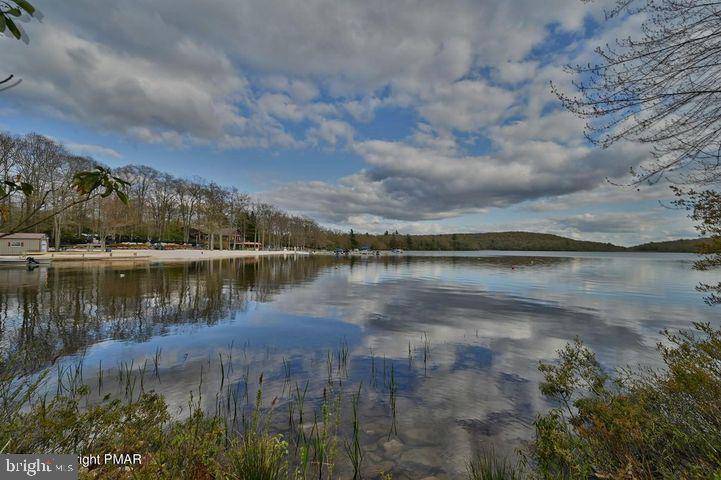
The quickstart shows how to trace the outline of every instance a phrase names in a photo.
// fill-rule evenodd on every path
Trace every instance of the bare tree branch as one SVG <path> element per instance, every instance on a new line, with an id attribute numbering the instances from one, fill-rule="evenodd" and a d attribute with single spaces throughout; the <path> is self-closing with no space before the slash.
<path id="1" fill-rule="evenodd" d="M 654 160 L 637 171 L 637 182 L 654 181 L 664 177 L 673 181 L 700 184 L 714 184 L 721 180 L 721 8 L 721 2 L 699 2 L 695 0 L 619 0 L 607 14 L 607 19 L 642 14 L 645 19 L 638 34 L 596 48 L 596 63 L 567 66 L 577 92 L 569 95 L 554 84 L 552 88 L 567 109 L 586 121 L 585 134 L 590 141 L 604 149 L 624 139 L 648 144 Z"/>

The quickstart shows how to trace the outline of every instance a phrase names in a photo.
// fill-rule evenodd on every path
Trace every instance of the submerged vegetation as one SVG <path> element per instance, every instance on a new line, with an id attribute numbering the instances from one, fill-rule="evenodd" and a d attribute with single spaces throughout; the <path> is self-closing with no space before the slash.
<path id="1" fill-rule="evenodd" d="M 127 386 L 125 394 L 105 394 L 100 401 L 91 400 L 91 388 L 83 384 L 80 365 L 58 381 L 59 386 L 54 394 L 42 393 L 45 376 L 41 375 L 33 380 L 17 380 L 15 365 L 6 361 L 0 370 L 0 452 L 25 453 L 80 453 L 89 457 L 107 452 L 139 454 L 143 460 L 129 468 L 90 459 L 80 470 L 80 478 L 203 479 L 274 480 L 279 479 L 332 478 L 338 415 L 336 398 L 325 400 L 315 414 L 311 430 L 307 433 L 302 430 L 302 400 L 296 400 L 300 405 L 299 433 L 285 436 L 269 431 L 276 398 L 268 409 L 263 406 L 263 378 L 261 373 L 254 405 L 238 407 L 238 396 L 232 395 L 227 398 L 228 411 L 210 414 L 203 409 L 200 397 L 190 398 L 185 417 L 174 415 L 164 398 L 157 393 L 140 391 L 135 397 L 132 388 L 128 393 L 127 385 L 134 385 L 145 371 L 139 368 L 132 379 L 126 375 L 118 382 Z M 98 392 L 103 388 L 99 381 Z"/>
<path id="2" fill-rule="evenodd" d="M 23 453 L 36 452 L 130 452 L 142 455 L 142 464 L 126 469 L 96 463 L 81 470 L 81 478 L 222 478 L 237 479 L 364 478 L 363 427 L 359 412 L 361 385 L 350 398 L 349 418 L 343 418 L 343 394 L 334 388 L 346 378 L 347 358 L 342 344 L 336 355 L 329 354 L 326 362 L 329 373 L 321 404 L 308 406 L 308 383 L 292 385 L 289 366 L 283 387 L 288 393 L 288 431 L 284 434 L 275 433 L 271 421 L 278 399 L 263 405 L 263 377 L 261 373 L 255 396 L 247 394 L 247 370 L 244 375 L 245 395 L 221 386 L 218 394 L 228 392 L 227 398 L 217 397 L 215 414 L 202 409 L 200 398 L 190 399 L 185 415 L 173 415 L 163 397 L 142 387 L 143 375 L 155 375 L 146 365 L 118 370 L 119 393 L 101 395 L 104 381 L 98 379 L 98 400 L 92 400 L 91 388 L 83 383 L 82 366 L 63 370 L 53 395 L 42 389 L 44 374 L 21 381 L 15 364 L 6 359 L 0 370 L 0 444 L 3 452 Z M 665 332 L 666 341 L 657 346 L 666 368 L 659 370 L 622 369 L 612 375 L 604 371 L 593 352 L 577 340 L 559 351 L 559 361 L 538 367 L 545 377 L 540 389 L 556 406 L 535 421 L 535 438 L 529 447 L 519 452 L 520 464 L 485 450 L 467 463 L 467 477 L 471 480 L 560 479 L 721 479 L 721 331 L 697 322 L 693 331 Z M 393 412 L 391 429 L 395 429 L 394 364 L 385 375 Z M 231 362 L 220 357 L 219 367 L 224 373 Z M 342 439 L 343 422 L 350 424 L 348 438 Z M 334 465 L 341 460 L 348 468 L 339 471 Z M 391 478 L 378 471 L 379 478 Z"/>

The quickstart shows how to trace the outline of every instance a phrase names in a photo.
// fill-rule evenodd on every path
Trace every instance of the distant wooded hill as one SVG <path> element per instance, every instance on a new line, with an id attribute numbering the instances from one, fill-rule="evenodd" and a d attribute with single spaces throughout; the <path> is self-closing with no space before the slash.
<path id="1" fill-rule="evenodd" d="M 702 252 L 704 247 L 709 247 L 712 243 L 711 239 L 682 239 L 670 241 L 645 243 L 637 246 L 631 247 L 631 250 L 638 251 L 661 252 L 677 252 L 700 253 Z"/>
<path id="2" fill-rule="evenodd" d="M 374 250 L 386 250 L 398 248 L 408 250 L 470 251 L 477 250 L 543 251 L 647 251 L 670 252 L 698 252 L 699 247 L 709 240 L 702 239 L 647 243 L 629 248 L 608 243 L 578 240 L 551 234 L 518 231 L 517 232 L 468 233 L 428 235 L 404 235 L 396 233 L 387 233 L 378 235 L 354 233 L 338 239 L 343 248 L 357 248 L 368 247 Z"/>

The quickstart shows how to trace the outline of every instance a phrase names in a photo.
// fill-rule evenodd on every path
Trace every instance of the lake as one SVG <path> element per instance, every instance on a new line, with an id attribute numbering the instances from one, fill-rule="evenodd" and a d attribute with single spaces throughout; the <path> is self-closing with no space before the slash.
<path id="1" fill-rule="evenodd" d="M 555 351 L 577 336 L 593 349 L 606 369 L 632 364 L 657 365 L 656 345 L 662 329 L 686 328 L 691 320 L 719 323 L 718 310 L 706 305 L 695 284 L 714 281 L 713 273 L 692 271 L 693 255 L 644 253 L 453 252 L 416 252 L 400 256 L 335 258 L 330 256 L 243 259 L 171 264 L 95 265 L 0 269 L 0 348 L 23 357 L 28 376 L 48 372 L 47 392 L 66 387 L 68 376 L 81 374 L 96 399 L 108 393 L 121 398 L 152 390 L 163 393 L 178 417 L 186 416 L 191 395 L 209 411 L 236 415 L 254 400 L 262 373 L 262 394 L 274 429 L 286 433 L 311 431 L 323 422 L 320 405 L 332 395 L 343 395 L 335 422 L 346 433 L 351 422 L 349 405 L 359 390 L 358 407 L 367 472 L 392 471 L 395 478 L 452 478 L 462 472 L 474 451 L 494 445 L 496 452 L 511 453 L 531 437 L 534 416 L 550 406 L 538 391 L 538 361 L 555 359 Z M 346 455 L 339 444 L 337 455 L 343 472 Z M 298 419 L 301 396 L 306 419 Z M 131 382 L 118 379 L 130 371 Z"/>

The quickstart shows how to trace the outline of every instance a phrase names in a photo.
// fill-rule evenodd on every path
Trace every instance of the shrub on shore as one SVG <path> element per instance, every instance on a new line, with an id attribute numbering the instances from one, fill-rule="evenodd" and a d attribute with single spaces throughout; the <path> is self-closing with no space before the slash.
<path id="1" fill-rule="evenodd" d="M 543 393 L 557 402 L 558 406 L 536 420 L 536 439 L 528 457 L 537 477 L 545 479 L 721 479 L 721 332 L 707 324 L 693 323 L 694 330 L 675 333 L 665 332 L 666 342 L 657 345 L 666 368 L 659 370 L 622 370 L 612 377 L 603 372 L 594 354 L 579 341 L 568 345 L 559 352 L 560 360 L 555 364 L 541 364 L 540 368 L 546 379 L 540 386 Z"/>
<path id="2" fill-rule="evenodd" d="M 62 453 L 85 452 L 92 454 L 107 452 L 137 453 L 142 455 L 142 464 L 132 470 L 132 478 L 212 478 L 222 465 L 224 426 L 219 419 L 210 418 L 197 411 L 184 421 L 171 422 L 164 399 L 153 393 L 145 393 L 135 401 L 129 403 L 113 400 L 86 407 L 81 405 L 78 398 L 60 395 L 48 401 L 40 400 L 27 411 L 18 412 L 10 422 L 0 425 L 0 440 L 5 446 L 4 451 L 16 453 Z M 80 470 L 80 478 L 123 478 L 130 473 L 114 465 L 101 465 Z"/>

